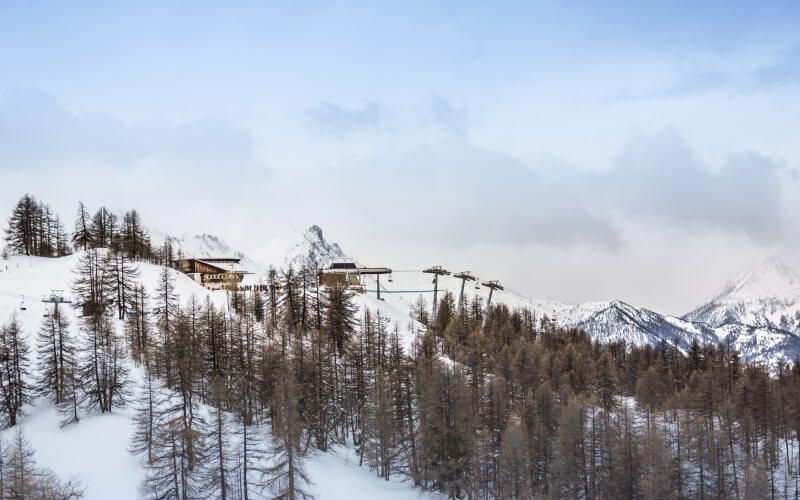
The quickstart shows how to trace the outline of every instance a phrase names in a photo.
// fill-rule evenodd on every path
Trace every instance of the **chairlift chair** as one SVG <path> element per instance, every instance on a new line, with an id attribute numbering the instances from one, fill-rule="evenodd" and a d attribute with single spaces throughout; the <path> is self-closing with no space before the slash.
<path id="1" fill-rule="evenodd" d="M 20 310 L 26 311 L 25 310 L 27 309 L 24 298 L 23 299 L 20 305 Z"/>

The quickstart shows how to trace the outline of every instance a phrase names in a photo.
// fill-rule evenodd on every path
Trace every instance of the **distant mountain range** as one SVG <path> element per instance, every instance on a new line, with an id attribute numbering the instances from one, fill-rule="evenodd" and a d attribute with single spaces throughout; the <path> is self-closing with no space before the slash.
<path id="1" fill-rule="evenodd" d="M 800 355 L 800 278 L 795 270 L 776 257 L 772 257 L 741 276 L 709 302 L 680 317 L 666 315 L 617 300 L 569 304 L 546 300 L 531 300 L 509 291 L 495 293 L 493 300 L 511 306 L 527 306 L 542 316 L 546 315 L 560 326 L 584 329 L 593 338 L 602 342 L 623 341 L 635 345 L 656 345 L 663 340 L 685 351 L 692 342 L 726 344 L 738 350 L 745 361 L 762 363 L 774 369 L 781 362 L 790 362 Z M 212 235 L 173 238 L 173 243 L 189 256 L 237 255 L 257 274 L 261 274 L 270 266 L 280 269 L 305 265 L 327 265 L 332 262 L 356 260 L 343 252 L 339 245 L 326 239 L 321 228 L 315 225 L 304 231 L 298 231 L 277 237 L 260 248 L 251 257 L 232 251 L 228 245 Z M 404 277 L 407 287 L 395 282 L 395 288 L 430 288 L 430 276 L 420 274 L 417 278 Z M 415 290 L 404 297 L 389 294 L 388 299 L 398 306 L 407 306 L 413 302 Z M 441 280 L 441 288 L 458 293 L 460 281 L 450 278 Z M 485 290 L 471 291 L 485 299 Z M 383 281 L 382 290 L 391 292 Z"/>

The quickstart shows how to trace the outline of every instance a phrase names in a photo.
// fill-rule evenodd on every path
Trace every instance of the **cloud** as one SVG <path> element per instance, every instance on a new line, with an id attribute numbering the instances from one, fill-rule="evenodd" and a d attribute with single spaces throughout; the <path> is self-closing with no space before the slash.
<path id="1" fill-rule="evenodd" d="M 606 96 L 611 101 L 677 99 L 689 97 L 703 96 L 720 92 L 747 93 L 758 92 L 764 89 L 770 89 L 800 85 L 800 44 L 776 55 L 774 61 L 755 68 L 736 71 L 711 68 L 702 68 L 679 75 L 670 83 L 648 90 L 617 89 Z"/>
<path id="2" fill-rule="evenodd" d="M 706 230 L 720 230 L 743 233 L 757 241 L 766 243 L 778 239 L 785 230 L 781 212 L 782 193 L 780 176 L 781 168 L 775 161 L 757 153 L 749 152 L 731 155 L 716 173 L 701 164 L 685 141 L 674 131 L 666 130 L 657 134 L 639 137 L 628 143 L 617 157 L 611 170 L 594 175 L 590 182 L 600 187 L 607 203 L 613 208 L 634 217 L 668 222 L 687 228 Z"/>
<path id="3" fill-rule="evenodd" d="M 322 190 L 314 197 L 329 209 L 362 225 L 373 234 L 413 234 L 415 238 L 447 245 L 464 245 L 484 241 L 494 241 L 501 244 L 522 245 L 537 243 L 562 247 L 583 244 L 613 249 L 620 243 L 613 226 L 590 212 L 581 200 L 570 193 L 569 189 L 508 155 L 483 149 L 462 140 L 449 140 L 374 157 L 351 168 L 326 169 L 318 185 Z"/>
<path id="4" fill-rule="evenodd" d="M 781 86 L 796 85 L 800 84 L 800 44 L 783 53 L 775 63 L 764 67 L 757 71 L 754 76 L 758 84 L 762 86 L 774 87 Z"/>
<path id="5" fill-rule="evenodd" d="M 733 153 L 716 172 L 701 163 L 687 143 L 674 131 L 666 130 L 652 135 L 636 137 L 627 143 L 608 170 L 588 172 L 546 156 L 531 165 L 504 153 L 487 150 L 462 139 L 452 139 L 372 157 L 353 167 L 328 168 L 318 182 L 325 189 L 315 197 L 343 217 L 354 218 L 374 231 L 399 232 L 446 244 L 464 245 L 479 240 L 518 246 L 534 244 L 558 247 L 589 246 L 615 252 L 625 241 L 621 230 L 632 222 L 697 234 L 714 233 L 742 235 L 759 244 L 773 244 L 786 236 L 787 224 L 783 211 L 785 193 L 781 183 L 785 170 L 772 159 L 754 152 Z"/>
<path id="6" fill-rule="evenodd" d="M 736 79 L 734 75 L 724 72 L 712 70 L 691 73 L 683 77 L 671 85 L 659 90 L 646 94 L 647 98 L 678 98 L 687 97 L 711 93 L 723 89 L 728 88 L 735 84 Z"/>
<path id="7" fill-rule="evenodd" d="M 126 171 L 143 164 L 174 172 L 242 172 L 266 174 L 268 170 L 257 157 L 254 141 L 248 133 L 216 120 L 203 120 L 186 123 L 152 122 L 129 124 L 103 113 L 74 114 L 63 108 L 54 97 L 44 91 L 34 90 L 15 90 L 6 93 L 0 102 L 0 170 L 33 169 L 39 171 L 49 171 L 75 167 L 101 167 L 116 171 Z"/>
<path id="8" fill-rule="evenodd" d="M 350 110 L 333 103 L 326 102 L 306 110 L 305 120 L 308 127 L 316 132 L 336 136 L 345 136 L 360 131 L 378 129 L 392 121 L 392 114 L 375 102 L 367 102 L 362 107 Z"/>
<path id="9" fill-rule="evenodd" d="M 49 94 L 39 91 L 13 91 L 0 101 L 0 173 L 5 174 L 3 190 L 11 196 L 33 189 L 31 178 L 49 173 L 50 194 L 71 181 L 70 204 L 102 187 L 118 200 L 125 196 L 163 207 L 181 206 L 184 213 L 219 212 L 221 207 L 246 206 L 251 225 L 266 217 L 279 217 L 288 204 L 314 218 L 336 217 L 349 219 L 389 236 L 397 231 L 444 245 L 467 245 L 475 241 L 491 241 L 516 246 L 535 244 L 564 248 L 582 245 L 615 252 L 625 241 L 622 228 L 628 220 L 654 225 L 669 224 L 672 229 L 740 234 L 762 245 L 786 238 L 788 224 L 783 212 L 790 194 L 780 182 L 797 184 L 787 170 L 763 154 L 752 152 L 733 154 L 715 171 L 700 162 L 689 145 L 673 130 L 633 138 L 618 154 L 609 170 L 588 172 L 546 156 L 532 163 L 475 144 L 466 139 L 466 111 L 436 97 L 430 109 L 442 129 L 408 139 L 408 130 L 384 127 L 397 115 L 374 102 L 352 112 L 328 103 L 308 112 L 315 126 L 338 135 L 373 129 L 377 141 L 361 155 L 340 155 L 340 140 L 322 146 L 334 148 L 331 161 L 316 170 L 294 174 L 290 157 L 280 179 L 273 179 L 256 153 L 257 145 L 249 133 L 213 119 L 186 123 L 151 122 L 130 124 L 103 113 L 76 114 L 65 109 Z M 314 132 L 295 146 L 317 151 L 321 144 Z"/>
<path id="10" fill-rule="evenodd" d="M 429 113 L 432 119 L 444 130 L 455 136 L 464 136 L 467 131 L 466 109 L 463 107 L 458 107 L 442 95 L 437 94 L 431 100 Z"/>

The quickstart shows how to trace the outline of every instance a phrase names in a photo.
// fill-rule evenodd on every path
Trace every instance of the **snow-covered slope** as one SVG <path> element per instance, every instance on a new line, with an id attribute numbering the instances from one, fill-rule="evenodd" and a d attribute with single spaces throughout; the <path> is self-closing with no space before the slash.
<path id="1" fill-rule="evenodd" d="M 315 224 L 304 231 L 295 231 L 272 238 L 255 252 L 252 257 L 265 266 L 272 266 L 278 269 L 285 269 L 289 267 L 299 268 L 305 265 L 309 267 L 326 266 L 332 262 L 353 261 L 342 250 L 337 243 L 330 242 L 325 239 L 321 228 Z"/>
<path id="2" fill-rule="evenodd" d="M 731 324 L 737 324 L 774 329 L 800 334 L 800 275 L 777 257 L 772 257 L 744 274 L 708 303 L 683 316 L 687 321 L 703 322 L 715 327 Z"/>
<path id="3" fill-rule="evenodd" d="M 84 415 L 79 423 L 61 429 L 58 413 L 49 403 L 39 400 L 26 407 L 20 423 L 33 447 L 38 464 L 51 469 L 62 477 L 79 476 L 86 487 L 86 499 L 139 499 L 138 487 L 145 473 L 139 457 L 132 456 L 128 451 L 133 428 L 133 408 L 122 408 L 106 415 Z M 0 323 L 5 323 L 15 314 L 31 347 L 45 311 L 41 298 L 54 290 L 64 290 L 65 299 L 71 297 L 70 288 L 80 254 L 55 259 L 19 256 L 0 262 Z M 312 491 L 319 500 L 347 498 L 360 499 L 385 498 L 403 500 L 440 497 L 422 492 L 408 483 L 395 478 L 387 482 L 371 473 L 368 468 L 359 467 L 357 454 L 345 448 L 337 448 L 329 452 L 310 456 L 305 463 L 314 485 Z M 368 296 L 359 296 L 358 305 L 379 311 L 392 325 L 397 324 L 402 343 L 408 348 L 418 327 L 402 310 Z M 208 291 L 183 274 L 170 270 L 176 280 L 176 290 L 184 304 L 193 294 L 203 300 L 208 296 L 219 308 L 227 304 L 225 291 Z M 139 262 L 140 281 L 151 293 L 155 290 L 162 267 Z M 78 318 L 71 307 L 63 304 L 61 311 L 69 317 L 73 334 L 78 334 Z M 13 430 L 0 431 L 0 438 L 9 440 Z M 132 369 L 134 381 L 141 376 L 141 369 Z M 33 364 L 35 368 L 35 350 L 32 348 Z M 21 309 L 23 297 L 25 309 Z"/>

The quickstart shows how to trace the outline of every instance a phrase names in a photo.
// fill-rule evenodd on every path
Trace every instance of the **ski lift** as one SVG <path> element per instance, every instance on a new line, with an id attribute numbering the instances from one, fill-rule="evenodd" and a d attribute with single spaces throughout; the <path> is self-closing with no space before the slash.
<path id="1" fill-rule="evenodd" d="M 23 298 L 21 303 L 20 306 L 20 310 L 26 311 L 25 310 L 27 309 L 24 298 Z"/>
<path id="2" fill-rule="evenodd" d="M 45 309 L 43 315 L 44 318 L 48 318 L 50 316 L 49 311 L 45 306 Z"/>
<path id="3" fill-rule="evenodd" d="M 475 281 L 475 289 L 478 290 L 480 289 L 480 281 L 476 276 Z"/>
<path id="4" fill-rule="evenodd" d="M 390 283 L 394 281 L 393 280 L 392 274 L 390 274 L 389 273 L 388 280 Z"/>

